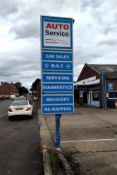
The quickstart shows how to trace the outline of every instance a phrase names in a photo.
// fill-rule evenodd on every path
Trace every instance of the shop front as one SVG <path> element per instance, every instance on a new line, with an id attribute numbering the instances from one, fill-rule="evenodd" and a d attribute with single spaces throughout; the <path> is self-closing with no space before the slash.
<path id="1" fill-rule="evenodd" d="M 89 106 L 100 107 L 100 89 L 99 82 L 98 84 L 86 85 L 76 85 L 74 86 L 75 92 L 75 99 L 76 105 L 78 102 L 78 104 L 82 106 L 82 105 L 85 106 Z"/>
<path id="2" fill-rule="evenodd" d="M 85 64 L 77 80 L 78 81 L 74 83 L 75 102 L 76 102 L 75 104 L 87 106 L 91 106 L 104 108 L 117 108 L 117 65 L 105 65 L 89 64 Z"/>

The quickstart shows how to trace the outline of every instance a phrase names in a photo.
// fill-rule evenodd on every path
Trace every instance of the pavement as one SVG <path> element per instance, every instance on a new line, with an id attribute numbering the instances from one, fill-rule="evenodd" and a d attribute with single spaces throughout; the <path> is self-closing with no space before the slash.
<path id="1" fill-rule="evenodd" d="M 74 161 L 79 163 L 79 170 L 75 171 L 75 174 L 86 175 L 117 175 L 117 109 L 107 109 L 103 110 L 103 109 L 83 107 L 80 107 L 75 109 L 75 113 L 73 114 L 68 114 L 62 115 L 61 120 L 61 147 L 66 157 L 69 155 Z M 46 143 L 50 146 L 54 145 L 53 144 L 52 140 L 55 141 L 55 116 L 53 115 L 45 115 L 41 116 L 40 114 L 41 130 L 41 134 L 43 145 L 44 143 L 44 138 L 46 138 Z M 51 137 L 53 139 L 50 141 Z"/>

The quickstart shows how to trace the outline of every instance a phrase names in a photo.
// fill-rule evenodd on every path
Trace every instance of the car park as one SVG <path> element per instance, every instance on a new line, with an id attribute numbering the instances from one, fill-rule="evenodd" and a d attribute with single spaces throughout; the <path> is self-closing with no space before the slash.
<path id="1" fill-rule="evenodd" d="M 27 116 L 31 117 L 33 113 L 33 105 L 30 104 L 28 100 L 20 100 L 18 101 L 14 101 L 10 106 L 8 110 L 8 118 L 10 119 L 11 116 Z"/>

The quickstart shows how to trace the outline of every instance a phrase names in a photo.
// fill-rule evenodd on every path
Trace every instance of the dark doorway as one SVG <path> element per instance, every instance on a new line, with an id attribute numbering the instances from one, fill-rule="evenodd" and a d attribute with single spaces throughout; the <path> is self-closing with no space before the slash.
<path id="1" fill-rule="evenodd" d="M 83 103 L 86 104 L 87 104 L 87 92 L 84 92 L 83 95 Z"/>

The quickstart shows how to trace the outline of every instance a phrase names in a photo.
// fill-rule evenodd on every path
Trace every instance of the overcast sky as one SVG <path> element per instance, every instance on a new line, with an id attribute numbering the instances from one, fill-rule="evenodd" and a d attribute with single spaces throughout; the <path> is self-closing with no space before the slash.
<path id="1" fill-rule="evenodd" d="M 74 79 L 76 80 L 82 68 L 85 63 L 106 64 L 117 64 L 117 0 L 56 0 L 19 0 L 0 0 L 0 81 L 16 82 L 19 81 L 25 86 L 29 88 L 34 80 L 41 77 L 40 62 L 40 15 L 67 17 L 75 18 L 74 29 Z"/>

